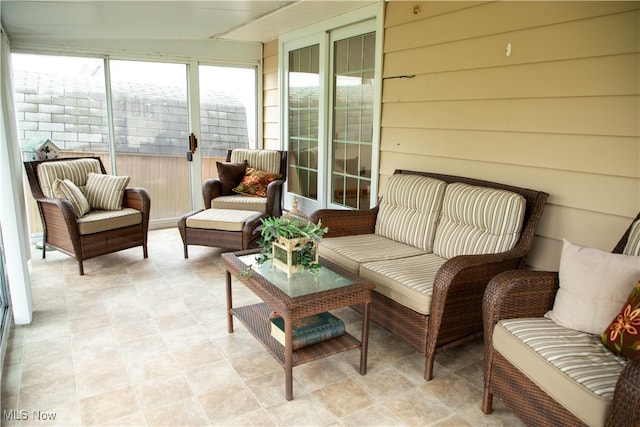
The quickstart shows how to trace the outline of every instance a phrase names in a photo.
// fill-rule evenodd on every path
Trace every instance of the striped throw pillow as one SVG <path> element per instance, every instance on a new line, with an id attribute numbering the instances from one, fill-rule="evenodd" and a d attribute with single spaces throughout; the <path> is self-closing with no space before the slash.
<path id="1" fill-rule="evenodd" d="M 115 176 L 103 174 L 89 173 L 86 186 L 85 188 L 87 199 L 92 209 L 103 210 L 121 210 L 122 206 L 124 191 L 130 180 L 130 176 Z"/>
<path id="2" fill-rule="evenodd" d="M 526 206 L 526 200 L 522 196 L 512 192 L 484 187 L 474 186 L 461 183 L 452 183 L 446 187 L 442 210 L 436 232 L 434 244 L 434 254 L 447 259 L 460 255 L 487 254 L 504 252 L 513 249 L 519 238 Z"/>
<path id="3" fill-rule="evenodd" d="M 637 220 L 632 224 L 630 232 L 627 243 L 624 248 L 623 253 L 625 255 L 640 256 L 640 220 Z"/>
<path id="4" fill-rule="evenodd" d="M 408 174 L 394 174 L 388 180 L 385 194 L 380 203 L 379 211 L 376 222 L 375 233 L 395 241 L 407 244 L 431 253 L 438 219 L 446 186 L 444 181 L 418 175 Z"/>
<path id="5" fill-rule="evenodd" d="M 75 213 L 77 217 L 82 217 L 90 211 L 90 205 L 84 194 L 79 187 L 74 184 L 71 180 L 67 179 L 62 180 L 56 179 L 53 183 L 52 189 L 55 197 L 67 199 L 72 203 Z"/>

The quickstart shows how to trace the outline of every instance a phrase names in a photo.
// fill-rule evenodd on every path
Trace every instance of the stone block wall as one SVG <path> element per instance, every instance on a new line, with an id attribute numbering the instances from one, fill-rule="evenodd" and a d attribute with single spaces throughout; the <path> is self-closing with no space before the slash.
<path id="1" fill-rule="evenodd" d="M 62 77 L 32 72 L 15 72 L 15 82 L 20 142 L 24 144 L 34 138 L 48 138 L 63 150 L 102 152 L 108 151 L 109 141 L 106 94 L 103 86 L 97 86 L 87 79 Z M 189 134 L 187 100 L 184 89 L 147 84 L 129 83 L 124 84 L 114 83 L 112 87 L 114 96 L 112 102 L 116 150 L 121 153 L 158 154 L 172 156 L 186 154 Z M 201 101 L 201 131 L 198 143 L 204 157 L 225 157 L 228 149 L 249 147 L 245 107 L 234 97 L 226 92 L 207 93 Z"/>

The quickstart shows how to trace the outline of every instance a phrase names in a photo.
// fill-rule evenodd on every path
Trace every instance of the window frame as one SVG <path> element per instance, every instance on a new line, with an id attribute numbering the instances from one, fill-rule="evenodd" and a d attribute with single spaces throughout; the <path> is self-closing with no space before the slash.
<path id="1" fill-rule="evenodd" d="M 319 143 L 324 145 L 318 156 L 318 201 L 309 200 L 290 193 L 287 185 L 284 200 L 286 210 L 291 208 L 294 195 L 298 200 L 298 207 L 307 213 L 319 208 L 352 209 L 345 206 L 331 203 L 329 192 L 331 177 L 329 135 L 332 125 L 332 107 L 333 73 L 331 69 L 331 55 L 333 54 L 331 33 L 339 35 L 345 31 L 354 31 L 371 32 L 371 20 L 376 36 L 376 53 L 374 79 L 376 83 L 374 96 L 373 117 L 371 191 L 369 208 L 373 208 L 377 204 L 379 164 L 382 90 L 382 73 L 384 18 L 384 3 L 376 3 L 357 10 L 285 35 L 278 39 L 279 48 L 280 124 L 281 149 L 288 150 L 288 67 L 289 51 L 319 43 L 320 47 L 320 78 L 321 90 L 319 126 Z"/>

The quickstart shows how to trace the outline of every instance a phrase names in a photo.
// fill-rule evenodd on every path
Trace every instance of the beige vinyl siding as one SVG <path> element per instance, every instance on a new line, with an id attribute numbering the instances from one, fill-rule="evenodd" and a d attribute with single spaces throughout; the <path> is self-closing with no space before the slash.
<path id="1" fill-rule="evenodd" d="M 280 149 L 279 111 L 278 100 L 278 41 L 276 40 L 264 44 L 263 55 L 263 144 L 264 148 L 273 149 Z"/>
<path id="2" fill-rule="evenodd" d="M 610 250 L 640 209 L 640 66 L 640 2 L 414 2 L 390 1 L 386 6 L 380 170 L 380 193 L 384 194 L 385 181 L 397 168 L 423 170 L 492 180 L 547 191 L 550 195 L 528 263 L 535 269 L 557 269 L 563 236 L 578 244 Z M 512 48 L 511 57 L 504 54 L 508 42 Z M 412 78 L 389 78 L 414 74 Z"/>

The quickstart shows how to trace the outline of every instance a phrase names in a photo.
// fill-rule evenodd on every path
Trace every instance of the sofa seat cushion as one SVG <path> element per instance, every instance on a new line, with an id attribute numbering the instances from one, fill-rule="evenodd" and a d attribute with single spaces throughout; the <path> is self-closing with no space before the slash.
<path id="1" fill-rule="evenodd" d="M 357 275 L 360 273 L 360 265 L 367 262 L 382 260 L 390 260 L 423 254 L 426 252 L 419 249 L 381 236 L 376 234 L 365 234 L 361 235 L 357 235 L 327 238 L 323 238 L 319 245 L 318 255 L 325 258 Z"/>
<path id="2" fill-rule="evenodd" d="M 433 291 L 433 283 L 438 270 L 447 260 L 431 253 L 398 259 L 369 262 L 360 265 L 360 277 L 376 285 L 375 291 L 419 313 L 426 315 L 430 314 L 431 302 Z"/>
<path id="3" fill-rule="evenodd" d="M 78 159 L 63 161 L 58 161 L 44 162 L 38 165 L 37 170 L 40 186 L 44 195 L 51 198 L 55 197 L 53 189 L 54 180 L 58 179 L 61 180 L 68 179 L 80 188 L 84 187 L 87 181 L 89 173 L 101 173 L 100 163 L 99 159 L 87 158 L 85 159 Z"/>
<path id="4" fill-rule="evenodd" d="M 432 252 L 435 233 L 445 191 L 447 184 L 443 181 L 423 176 L 412 174 L 394 174 L 389 178 L 385 194 L 380 203 L 379 212 L 376 219 L 375 233 L 382 236 L 423 250 L 427 252 Z"/>
<path id="5" fill-rule="evenodd" d="M 212 208 L 201 211 L 187 218 L 186 222 L 186 226 L 190 228 L 195 228 L 226 231 L 242 231 L 246 222 L 260 215 L 260 213 L 254 211 L 223 209 L 216 209 Z"/>
<path id="6" fill-rule="evenodd" d="M 211 208 L 222 209 L 242 210 L 266 213 L 267 207 L 267 197 L 251 197 L 238 194 L 233 194 L 235 195 L 221 196 L 216 198 L 211 201 Z"/>
<path id="7" fill-rule="evenodd" d="M 85 235 L 130 226 L 142 223 L 142 213 L 136 209 L 130 208 L 124 208 L 116 211 L 97 210 L 91 211 L 82 217 L 76 220 L 80 234 Z"/>
<path id="8" fill-rule="evenodd" d="M 441 213 L 435 236 L 433 252 L 441 257 L 449 259 L 459 255 L 487 254 L 506 252 L 514 247 L 519 238 L 523 222 L 526 205 L 526 201 L 523 196 L 512 192 L 502 190 L 459 183 L 451 183 L 446 188 Z"/>
<path id="9" fill-rule="evenodd" d="M 495 326 L 493 337 L 493 347 L 503 356 L 526 375 L 543 390 L 577 417 L 587 424 L 597 426 L 604 425 L 608 408 L 612 399 L 617 380 L 626 363 L 626 359 L 615 355 L 602 345 L 598 336 L 562 327 L 547 318 L 504 319 Z"/>

